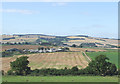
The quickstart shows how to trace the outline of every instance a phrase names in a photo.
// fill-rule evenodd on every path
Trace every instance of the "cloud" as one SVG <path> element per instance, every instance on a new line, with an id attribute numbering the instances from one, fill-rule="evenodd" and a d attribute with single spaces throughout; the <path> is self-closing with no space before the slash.
<path id="1" fill-rule="evenodd" d="M 68 4 L 65 2 L 56 2 L 51 4 L 53 5 L 51 6 L 66 6 Z"/>
<path id="2" fill-rule="evenodd" d="M 0 11 L 0 12 L 11 13 L 17 13 L 26 14 L 30 14 L 37 13 L 37 11 L 25 10 L 13 9 L 3 9 L 1 10 Z"/>

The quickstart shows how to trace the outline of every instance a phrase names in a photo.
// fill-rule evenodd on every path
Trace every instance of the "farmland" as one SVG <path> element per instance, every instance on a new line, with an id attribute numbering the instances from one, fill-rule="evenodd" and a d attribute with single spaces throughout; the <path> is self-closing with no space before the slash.
<path id="1" fill-rule="evenodd" d="M 79 69 L 84 68 L 86 67 L 91 60 L 89 59 L 93 59 L 97 56 L 101 54 L 107 55 L 108 59 L 109 57 L 111 62 L 116 64 L 117 66 L 118 64 L 118 60 L 117 62 L 118 56 L 117 50 L 106 50 L 100 49 L 84 48 L 75 48 L 69 47 L 71 51 L 74 51 L 72 52 L 62 52 L 46 53 L 37 53 L 29 54 L 19 55 L 15 55 L 12 57 L 8 57 L 0 58 L 1 59 L 3 63 L 2 62 L 3 69 L 5 72 L 9 70 L 10 68 L 10 62 L 15 60 L 18 57 L 24 56 L 28 56 L 29 58 L 30 63 L 29 66 L 33 69 L 50 68 L 55 68 L 59 69 L 67 67 L 68 68 L 72 68 L 74 66 L 78 66 Z M 9 45 L 7 46 L 3 46 L 3 51 L 7 49 L 13 48 L 24 49 L 24 48 L 27 49 L 37 49 L 37 48 L 42 46 L 39 45 Z M 90 56 L 88 57 L 84 56 L 84 54 L 82 53 L 84 53 L 86 49 L 90 51 L 95 51 L 93 52 L 86 52 L 87 56 Z"/>
<path id="2" fill-rule="evenodd" d="M 3 77 L 2 81 L 5 82 L 22 82 L 20 81 L 25 82 L 118 82 L 118 77 L 116 76 L 109 77 L 109 76 L 104 77 L 100 76 L 3 76 Z"/>
<path id="3" fill-rule="evenodd" d="M 89 36 L 82 35 L 68 36 L 53 36 L 41 34 L 26 34 L 24 35 L 2 35 L 3 39 L 2 40 L 3 43 L 17 43 L 21 42 L 19 43 L 28 42 L 34 44 L 39 44 L 39 42 L 43 42 L 43 43 L 45 42 L 54 44 L 59 45 L 66 44 L 70 46 L 74 44 L 76 44 L 78 46 L 82 43 L 94 43 L 96 46 L 101 47 L 113 47 L 118 46 L 118 40 L 116 39 L 100 38 L 93 37 Z"/>
<path id="4" fill-rule="evenodd" d="M 8 45 L 6 46 L 2 46 L 2 51 L 4 51 L 11 48 L 24 49 L 37 49 L 37 48 L 42 46 L 39 45 Z"/>
<path id="5" fill-rule="evenodd" d="M 47 46 L 35 45 L 6 45 L 2 46 L 2 51 L 4 51 L 8 49 L 14 48 L 21 49 L 36 49 L 40 47 L 47 47 L 49 46 Z M 99 49 L 89 48 L 77 48 L 69 47 L 71 51 L 85 51 L 86 49 L 92 51 L 90 50 L 98 52 L 99 51 L 107 51 L 103 49 Z M 49 47 L 53 47 L 54 46 L 50 46 Z"/>
<path id="6" fill-rule="evenodd" d="M 56 68 L 58 69 L 67 67 L 68 68 L 72 68 L 74 66 L 78 66 L 79 69 L 84 68 L 88 65 L 88 61 L 86 60 L 88 60 L 84 55 L 83 57 L 82 52 L 57 52 L 53 53 L 42 53 L 32 54 L 28 54 L 24 55 L 25 56 L 27 56 L 30 58 L 28 59 L 30 62 L 29 66 L 33 69 L 50 68 Z M 19 57 L 23 56 L 23 55 L 15 55 L 17 56 L 9 57 L 2 58 L 3 65 L 1 66 L 3 66 L 3 70 L 6 71 L 8 71 L 10 68 L 10 62 L 13 61 L 18 57 Z"/>
<path id="7" fill-rule="evenodd" d="M 116 2 L 112 3 L 96 2 L 81 2 L 75 1 L 75 2 L 67 0 L 60 1 L 54 0 L 42 0 L 39 2 L 34 2 L 31 0 L 30 3 L 24 2 L 21 0 L 14 3 L 12 2 L 9 3 L 9 0 L 6 0 L 7 3 L 2 3 L 3 10 L 0 11 L 3 15 L 2 16 L 2 20 L 3 32 L 1 32 L 0 53 L 1 54 L 0 61 L 0 67 L 1 80 L 3 84 L 12 83 L 16 83 L 16 82 L 25 84 L 34 82 L 38 83 L 47 82 L 55 83 L 60 82 L 64 84 L 64 82 L 80 83 L 87 83 L 92 82 L 90 83 L 97 82 L 98 84 L 102 84 L 98 82 L 102 82 L 105 84 L 111 82 L 118 83 L 119 79 L 120 71 L 118 60 L 119 60 L 118 55 L 118 49 L 120 49 L 120 38 L 119 37 L 116 19 L 119 18 L 115 15 L 117 14 L 118 5 Z"/>
<path id="8" fill-rule="evenodd" d="M 86 53 L 90 58 L 94 60 L 96 56 L 101 55 L 106 55 L 110 60 L 109 61 L 115 64 L 116 64 L 117 68 L 118 66 L 118 51 L 116 50 L 109 50 L 105 52 L 88 52 Z"/>
<path id="9" fill-rule="evenodd" d="M 10 62 L 17 60 L 15 59 L 22 56 L 26 56 L 30 57 L 28 59 L 30 63 L 29 64 L 29 68 L 30 66 L 32 70 L 36 69 L 49 68 L 64 69 L 66 66 L 68 69 L 74 67 L 72 66 L 76 66 L 80 69 L 86 68 L 91 60 L 94 60 L 96 56 L 100 55 L 102 54 L 107 56 L 110 60 L 110 62 L 111 62 L 117 65 L 118 68 L 118 54 L 117 50 L 111 48 L 107 49 L 103 48 L 93 48 L 91 47 L 87 48 L 71 47 L 69 46 L 70 51 L 68 52 L 61 52 L 43 53 L 36 53 L 15 55 L 11 57 L 8 57 L 0 58 L 1 61 L 2 59 L 2 70 L 6 71 L 4 72 L 6 73 L 9 69 L 10 71 Z M 20 81 L 27 82 L 117 82 L 118 80 L 119 79 L 115 76 L 108 76 L 104 77 L 100 76 L 84 76 L 80 75 L 82 76 L 3 76 L 3 81 L 12 82 L 22 82 Z M 40 47 L 50 47 L 55 48 L 60 47 L 62 46 L 49 46 L 37 45 L 33 44 L 31 45 L 6 45 L 2 46 L 2 51 L 4 51 L 8 49 L 15 48 L 23 50 L 24 49 L 38 49 Z M 81 41 L 80 39 L 78 42 L 76 41 L 78 40 L 69 40 L 70 44 L 74 43 L 80 43 Z M 89 39 L 91 38 L 85 37 L 83 38 L 85 39 Z M 86 52 L 86 50 L 88 51 L 90 52 Z M 98 41 L 101 42 L 102 40 Z M 78 37 L 81 38 L 83 37 Z M 71 38 L 70 36 L 69 38 Z M 75 38 L 77 38 L 76 36 Z"/>
<path id="10" fill-rule="evenodd" d="M 101 55 L 101 54 L 106 55 L 109 59 L 110 57 L 110 62 L 115 63 L 117 66 L 118 64 L 118 54 L 117 50 L 113 49 L 105 49 L 99 48 L 101 49 L 91 48 L 79 48 L 69 47 L 70 51 L 73 51 L 71 52 L 61 52 L 43 53 L 36 53 L 20 55 L 15 55 L 12 57 L 8 57 L 0 58 L 1 61 L 2 59 L 2 68 L 6 73 L 10 68 L 10 62 L 14 61 L 17 58 L 22 56 L 26 56 L 30 57 L 28 59 L 30 63 L 29 64 L 29 68 L 30 66 L 32 70 L 36 69 L 49 68 L 64 69 L 65 67 L 70 68 L 74 67 L 72 66 L 76 66 L 80 69 L 87 67 L 89 62 L 92 60 L 94 60 L 96 56 Z M 108 76 L 104 77 L 100 76 L 86 76 L 80 75 L 82 76 L 3 76 L 3 77 L 2 81 L 5 82 L 38 82 L 117 82 L 118 80 L 117 76 Z M 3 51 L 7 49 L 13 48 L 24 49 L 38 49 L 36 48 L 41 47 L 41 45 L 6 45 L 8 46 L 3 46 Z M 85 52 L 86 50 L 91 51 L 93 52 Z"/>

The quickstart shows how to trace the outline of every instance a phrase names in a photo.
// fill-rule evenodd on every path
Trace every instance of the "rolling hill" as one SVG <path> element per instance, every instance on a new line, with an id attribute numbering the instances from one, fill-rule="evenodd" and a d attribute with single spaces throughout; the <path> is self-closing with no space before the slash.
<path id="1" fill-rule="evenodd" d="M 101 47 L 114 47 L 118 46 L 118 41 L 117 39 L 101 38 L 87 36 L 83 35 L 69 36 L 53 36 L 49 35 L 37 34 L 26 34 L 22 35 L 24 34 L 19 35 L 15 34 L 13 35 L 2 35 L 2 43 L 9 43 L 7 42 L 12 43 L 16 43 L 21 42 L 19 43 L 28 42 L 34 44 L 38 44 L 42 42 L 43 43 L 49 43 L 59 45 L 66 45 L 70 46 L 74 44 L 78 45 L 79 46 L 80 44 L 89 43 L 94 43 L 96 46 Z"/>

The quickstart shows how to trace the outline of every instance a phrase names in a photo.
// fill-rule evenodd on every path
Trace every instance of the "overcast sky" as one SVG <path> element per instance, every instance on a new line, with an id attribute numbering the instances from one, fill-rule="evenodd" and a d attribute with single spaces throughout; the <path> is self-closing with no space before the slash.
<path id="1" fill-rule="evenodd" d="M 50 2 L 10 2 L 8 3 L 3 3 L 3 5 L 2 10 L 0 10 L 3 14 L 3 34 L 37 34 L 35 33 L 40 34 L 59 35 L 87 35 L 96 37 L 100 37 L 117 38 L 118 36 L 118 3 L 116 2 L 102 2 L 104 3 L 98 2 L 72 2 L 67 3 L 58 2 L 56 3 Z"/>

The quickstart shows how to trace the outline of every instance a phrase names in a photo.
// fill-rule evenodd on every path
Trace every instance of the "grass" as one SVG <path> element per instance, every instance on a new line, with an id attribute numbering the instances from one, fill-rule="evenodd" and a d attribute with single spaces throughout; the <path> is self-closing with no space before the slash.
<path id="1" fill-rule="evenodd" d="M 112 77 L 108 76 L 106 77 L 98 76 L 3 76 L 2 81 L 5 82 L 118 82 L 118 80 L 117 76 L 110 76 Z"/>
<path id="2" fill-rule="evenodd" d="M 106 55 L 110 60 L 109 61 L 115 64 L 116 64 L 117 68 L 118 66 L 118 53 L 119 52 L 115 51 L 109 50 L 111 51 L 101 52 L 86 52 L 87 55 L 93 60 L 94 60 L 96 56 L 102 55 Z"/>
<path id="3" fill-rule="evenodd" d="M 40 39 L 40 41 L 45 42 L 49 42 L 46 40 Z"/>

